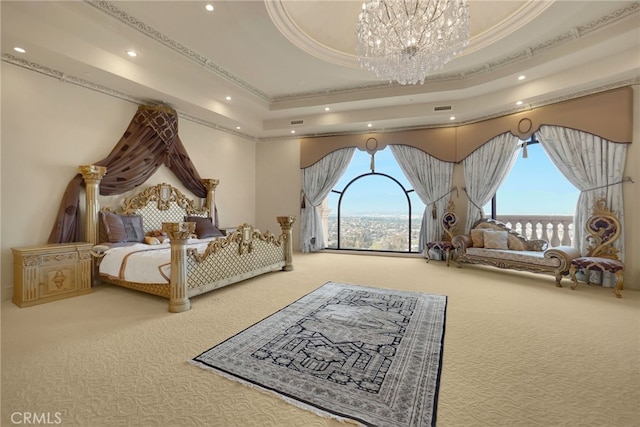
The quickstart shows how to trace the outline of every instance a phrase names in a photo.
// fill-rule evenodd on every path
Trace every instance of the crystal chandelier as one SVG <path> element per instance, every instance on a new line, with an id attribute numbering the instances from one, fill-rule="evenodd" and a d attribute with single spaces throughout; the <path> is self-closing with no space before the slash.
<path id="1" fill-rule="evenodd" d="M 356 53 L 361 66 L 374 72 L 379 78 L 404 84 L 424 83 L 426 76 L 439 70 L 464 48 L 468 42 L 468 0 L 371 0 L 363 4 L 358 23 Z"/>

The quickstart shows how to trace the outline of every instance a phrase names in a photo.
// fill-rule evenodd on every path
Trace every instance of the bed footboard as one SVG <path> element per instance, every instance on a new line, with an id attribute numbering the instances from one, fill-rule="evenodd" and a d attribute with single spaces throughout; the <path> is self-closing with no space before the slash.
<path id="1" fill-rule="evenodd" d="M 269 232 L 261 233 L 248 224 L 243 224 L 234 232 L 224 238 L 217 239 L 209 244 L 204 252 L 199 253 L 194 249 L 187 249 L 186 244 L 189 235 L 193 230 L 193 223 L 163 223 L 163 229 L 170 236 L 171 246 L 171 288 L 169 306 L 169 312 L 182 312 L 190 309 L 190 297 L 200 294 L 265 273 L 278 270 L 293 271 L 292 256 L 292 227 L 296 217 L 284 216 L 277 218 L 282 230 L 281 234 L 277 236 Z"/>

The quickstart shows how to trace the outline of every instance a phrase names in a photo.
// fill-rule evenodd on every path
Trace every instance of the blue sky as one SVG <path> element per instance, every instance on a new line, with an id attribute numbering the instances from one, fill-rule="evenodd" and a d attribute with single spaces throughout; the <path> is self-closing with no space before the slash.
<path id="1" fill-rule="evenodd" d="M 519 156 L 510 174 L 497 193 L 498 214 L 573 214 L 579 193 L 577 189 L 565 179 L 548 158 L 539 144 L 528 145 L 528 159 Z M 397 183 L 383 177 L 369 177 L 355 182 L 348 189 L 342 205 L 343 213 L 361 214 L 366 213 L 396 213 L 406 208 L 406 197 Z M 407 189 L 412 188 L 402 173 L 390 150 L 386 149 L 375 154 L 375 168 L 377 173 L 385 173 L 394 177 Z M 371 155 L 357 149 L 352 161 L 344 176 L 340 180 L 335 188 L 342 189 L 355 177 L 370 172 Z M 414 192 L 410 194 L 411 202 L 414 207 L 414 214 L 423 212 L 424 206 Z M 330 197 L 331 214 L 335 214 L 335 208 L 339 196 L 333 193 Z M 460 197 L 465 197 L 461 190 Z"/>
<path id="2" fill-rule="evenodd" d="M 498 191 L 497 196 L 497 208 L 499 214 L 561 214 L 572 215 L 575 210 L 579 192 L 561 173 L 552 163 L 542 148 L 540 144 L 528 145 L 528 158 L 524 158 L 520 155 L 509 175 Z"/>

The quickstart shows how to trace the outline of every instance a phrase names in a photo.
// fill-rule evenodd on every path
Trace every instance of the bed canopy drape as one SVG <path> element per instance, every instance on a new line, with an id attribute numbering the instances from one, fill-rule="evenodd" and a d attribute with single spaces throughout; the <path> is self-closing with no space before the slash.
<path id="1" fill-rule="evenodd" d="M 175 174 L 182 184 L 196 196 L 202 198 L 207 197 L 207 191 L 198 172 L 189 157 L 178 135 L 178 118 L 175 110 L 164 106 L 139 106 L 137 111 L 122 137 L 106 158 L 91 164 L 107 167 L 107 173 L 101 180 L 99 190 L 100 195 L 116 195 L 129 191 L 145 182 L 163 163 Z M 79 203 L 81 190 L 84 185 L 82 174 L 77 174 L 69 183 L 63 196 L 53 228 L 49 237 L 49 243 L 65 243 L 81 240 L 81 227 Z M 214 222 L 218 225 L 217 217 L 214 213 Z"/>

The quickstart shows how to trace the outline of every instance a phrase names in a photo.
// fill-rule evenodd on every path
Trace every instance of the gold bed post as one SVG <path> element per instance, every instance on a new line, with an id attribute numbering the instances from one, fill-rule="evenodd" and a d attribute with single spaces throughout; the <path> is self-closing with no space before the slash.
<path id="1" fill-rule="evenodd" d="M 187 265 L 186 246 L 189 235 L 195 231 L 195 223 L 191 222 L 181 222 L 177 223 L 163 223 L 162 228 L 167 234 L 170 240 L 171 248 L 171 272 L 170 281 L 169 312 L 176 313 L 188 311 L 190 308 L 190 301 L 187 295 Z"/>
<path id="2" fill-rule="evenodd" d="M 284 271 L 293 271 L 292 256 L 293 251 L 292 232 L 292 226 L 296 219 L 296 216 L 278 216 L 277 220 L 281 227 L 282 231 L 286 235 L 285 252 L 285 265 L 283 268 Z"/>
<path id="3" fill-rule="evenodd" d="M 98 242 L 98 216 L 99 206 L 97 198 L 99 193 L 99 185 L 103 176 L 107 173 L 107 168 L 102 166 L 90 165 L 83 165 L 78 167 L 78 171 L 82 174 L 86 187 L 85 214 L 85 240 L 95 246 Z"/>
<path id="4" fill-rule="evenodd" d="M 206 204 L 207 209 L 208 207 L 209 215 L 214 223 L 215 225 L 215 192 L 216 188 L 219 183 L 219 179 L 202 179 L 202 182 L 207 191 Z"/>

